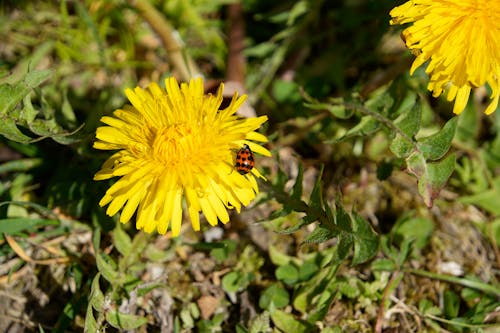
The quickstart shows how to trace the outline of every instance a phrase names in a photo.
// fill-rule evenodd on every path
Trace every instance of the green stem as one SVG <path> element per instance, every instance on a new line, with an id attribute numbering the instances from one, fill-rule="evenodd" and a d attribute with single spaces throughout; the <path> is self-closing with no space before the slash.
<path id="1" fill-rule="evenodd" d="M 397 133 L 407 141 L 410 142 L 414 150 L 418 152 L 420 150 L 416 142 L 405 133 L 390 120 L 386 118 L 379 113 L 373 111 L 363 106 L 349 103 L 344 103 L 344 106 L 349 109 L 355 110 L 372 117 L 390 129 L 394 130 Z"/>
<path id="2" fill-rule="evenodd" d="M 160 37 L 167 52 L 172 65 L 179 71 L 180 78 L 184 81 L 189 81 L 192 77 L 202 76 L 200 71 L 192 59 L 185 50 L 175 30 L 172 26 L 158 10 L 153 6 L 149 0 L 130 0 L 130 2 L 141 14 L 145 20 L 149 23 L 152 28 Z"/>
<path id="3" fill-rule="evenodd" d="M 432 279 L 435 279 L 447 282 L 461 285 L 465 287 L 475 289 L 494 296 L 500 297 L 500 288 L 489 284 L 464 278 L 455 277 L 455 276 L 434 273 L 418 269 L 407 269 L 406 272 L 417 275 L 425 277 Z"/>

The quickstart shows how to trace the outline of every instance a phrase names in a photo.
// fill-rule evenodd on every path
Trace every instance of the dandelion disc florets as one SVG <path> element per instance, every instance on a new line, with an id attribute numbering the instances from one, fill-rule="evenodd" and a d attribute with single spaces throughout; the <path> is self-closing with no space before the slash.
<path id="1" fill-rule="evenodd" d="M 459 1 L 439 0 L 413 0 L 393 9 L 390 13 L 392 17 L 391 24 L 414 23 L 402 32 L 406 45 L 417 57 L 412 65 L 411 72 L 429 60 L 426 71 L 431 78 L 427 88 L 432 91 L 434 97 L 440 96 L 446 89 L 448 101 L 455 100 L 453 112 L 458 114 L 465 108 L 472 88 L 479 87 L 487 83 L 491 90 L 491 101 L 485 111 L 486 115 L 494 112 L 498 107 L 500 92 L 500 0 L 463 0 Z"/>
<path id="2" fill-rule="evenodd" d="M 104 116 L 100 120 L 107 125 L 97 128 L 94 149 L 117 150 L 103 165 L 101 170 L 95 175 L 94 180 L 102 180 L 114 177 L 122 177 L 109 188 L 99 204 L 104 206 L 109 204 L 106 213 L 111 216 L 121 211 L 120 222 L 127 223 L 137 211 L 136 228 L 150 232 L 157 231 L 163 235 L 170 228 L 174 237 L 180 233 L 184 207 L 186 208 L 194 230 L 200 230 L 200 212 L 205 216 L 210 225 L 229 222 L 228 208 L 239 212 L 242 206 L 248 205 L 259 191 L 255 177 L 263 177 L 255 167 L 250 173 L 242 175 L 234 170 L 235 151 L 247 144 L 253 152 L 267 156 L 271 155 L 267 149 L 254 142 L 267 142 L 267 138 L 255 131 L 267 120 L 266 116 L 251 118 L 240 118 L 235 113 L 246 97 L 235 94 L 228 107 L 221 111 L 223 84 L 215 95 L 205 95 L 202 80 L 198 79 L 179 85 L 174 78 L 167 78 L 165 90 L 153 82 L 147 89 L 137 88 L 124 91 L 132 105 L 115 111 L 112 116 Z"/>

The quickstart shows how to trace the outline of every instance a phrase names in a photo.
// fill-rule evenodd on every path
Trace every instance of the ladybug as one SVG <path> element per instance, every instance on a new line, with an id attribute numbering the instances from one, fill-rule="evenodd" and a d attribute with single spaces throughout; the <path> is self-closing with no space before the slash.
<path id="1" fill-rule="evenodd" d="M 236 157 L 235 169 L 242 175 L 246 174 L 251 171 L 251 170 L 254 166 L 254 157 L 253 153 L 250 148 L 247 144 L 244 144 L 242 148 L 237 152 Z"/>

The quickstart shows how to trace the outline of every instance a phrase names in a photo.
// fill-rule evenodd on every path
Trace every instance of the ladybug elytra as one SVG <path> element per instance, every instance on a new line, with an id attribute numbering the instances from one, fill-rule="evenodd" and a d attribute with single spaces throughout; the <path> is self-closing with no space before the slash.
<path id="1" fill-rule="evenodd" d="M 242 148 L 237 152 L 236 157 L 235 169 L 242 175 L 246 174 L 251 171 L 251 170 L 254 166 L 254 158 L 253 153 L 250 148 L 247 144 L 244 144 Z"/>

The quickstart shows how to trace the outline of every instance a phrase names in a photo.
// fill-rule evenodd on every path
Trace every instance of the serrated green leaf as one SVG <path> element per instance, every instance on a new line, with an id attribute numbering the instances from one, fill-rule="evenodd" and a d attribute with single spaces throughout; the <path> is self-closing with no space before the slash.
<path id="1" fill-rule="evenodd" d="M 458 117 L 453 117 L 445 124 L 441 130 L 436 133 L 432 135 L 418 140 L 418 146 L 423 155 L 426 160 L 437 160 L 443 157 L 447 153 L 449 149 L 456 130 L 457 125 Z"/>
<path id="2" fill-rule="evenodd" d="M 6 114 L 15 108 L 15 107 L 32 89 L 37 87 L 51 75 L 51 70 L 43 70 L 41 71 L 35 71 L 29 72 L 25 75 L 23 80 L 19 82 L 13 84 L 9 84 L 5 83 L 0 85 L 0 114 Z"/>
<path id="3" fill-rule="evenodd" d="M 427 163 L 421 153 L 414 153 L 406 160 L 409 172 L 413 173 L 418 178 L 418 190 L 424 201 L 428 207 L 432 207 L 434 199 L 437 197 L 441 189 L 442 189 L 453 172 L 455 168 L 455 154 L 451 154 L 439 162 Z"/>
<path id="4" fill-rule="evenodd" d="M 398 133 L 391 142 L 389 147 L 391 151 L 396 157 L 401 158 L 405 158 L 409 156 L 414 150 L 414 144 L 409 140 L 405 137 Z"/>
<path id="5" fill-rule="evenodd" d="M 415 102 L 412 108 L 408 110 L 403 113 L 394 121 L 394 125 L 398 127 L 406 136 L 402 135 L 401 133 L 397 133 L 393 140 L 391 141 L 390 148 L 391 152 L 399 158 L 405 158 L 409 156 L 414 149 L 414 142 L 411 141 L 419 130 L 420 128 L 422 110 L 420 102 Z"/>
<path id="6" fill-rule="evenodd" d="M 323 164 L 320 169 L 314 186 L 310 196 L 309 203 L 310 209 L 309 213 L 313 212 L 317 212 L 319 215 L 319 212 L 323 211 L 323 206 L 322 185 L 322 176 L 324 168 Z"/>
<path id="7" fill-rule="evenodd" d="M 420 103 L 417 100 L 413 105 L 411 109 L 406 111 L 399 116 L 394 122 L 397 127 L 410 138 L 412 138 L 416 135 L 420 128 L 422 113 L 422 108 Z"/>
<path id="8" fill-rule="evenodd" d="M 293 315 L 280 310 L 276 310 L 271 314 L 271 318 L 276 327 L 280 329 L 281 331 L 286 332 L 301 333 L 305 333 L 310 332 L 313 326 L 307 322 L 296 319 Z"/>
<path id="9" fill-rule="evenodd" d="M 351 233 L 349 233 L 343 232 L 339 234 L 339 242 L 337 246 L 337 256 L 340 261 L 345 259 L 348 255 L 352 246 L 353 242 L 353 237 Z"/>
<path id="10" fill-rule="evenodd" d="M 353 127 L 346 132 L 342 137 L 331 141 L 334 142 L 339 142 L 344 141 L 353 137 L 362 136 L 367 136 L 377 131 L 380 126 L 379 122 L 370 116 L 363 116 L 358 124 Z"/>
<path id="11" fill-rule="evenodd" d="M 108 263 L 100 254 L 96 254 L 96 260 L 97 266 L 99 271 L 105 279 L 109 282 L 114 284 L 119 283 L 118 278 L 119 278 L 119 274 L 113 267 L 113 266 Z"/>
<path id="12" fill-rule="evenodd" d="M 135 329 L 147 323 L 149 321 L 145 318 L 140 316 L 122 313 L 115 310 L 111 310 L 106 313 L 105 317 L 107 322 L 112 326 L 119 329 L 130 330 Z"/>
<path id="13" fill-rule="evenodd" d="M 25 84 L 30 88 L 35 88 L 45 81 L 51 76 L 52 72 L 52 70 L 36 70 L 27 73 L 24 79 Z"/>
<path id="14" fill-rule="evenodd" d="M 96 310 L 100 312 L 104 311 L 103 310 L 104 300 L 104 295 L 101 290 L 100 287 L 99 281 L 101 274 L 98 272 L 94 278 L 91 285 L 91 290 L 89 300 L 89 306 L 91 306 Z"/>
<path id="15" fill-rule="evenodd" d="M 5 115 L 9 112 L 15 108 L 15 107 L 30 91 L 29 87 L 25 87 L 27 86 L 19 83 L 14 85 L 6 84 L 0 84 L 0 113 Z"/>
<path id="16" fill-rule="evenodd" d="M 129 255 L 131 251 L 132 247 L 132 241 L 128 234 L 123 230 L 122 226 L 118 223 L 116 227 L 113 231 L 113 234 L 114 244 L 119 252 L 125 257 Z"/>
<path id="17" fill-rule="evenodd" d="M 25 135 L 18 129 L 16 124 L 14 120 L 9 118 L 2 118 L 0 115 L 0 134 L 10 140 L 21 143 L 29 143 L 32 139 L 32 138 Z"/>
<path id="18" fill-rule="evenodd" d="M 456 155 L 454 153 L 449 155 L 441 161 L 427 164 L 429 184 L 430 186 L 430 192 L 433 199 L 436 198 L 441 190 L 446 184 L 449 178 L 453 172 L 455 168 Z"/>
<path id="19" fill-rule="evenodd" d="M 343 206 L 340 202 L 337 202 L 335 208 L 335 222 L 338 228 L 343 231 L 347 232 L 351 232 L 352 230 L 351 219 L 349 215 L 345 210 Z"/>
<path id="20" fill-rule="evenodd" d="M 375 256 L 378 250 L 379 242 L 379 237 L 374 231 L 369 223 L 357 213 L 353 212 L 353 216 L 352 223 L 353 227 L 354 247 L 354 252 L 352 262 L 353 266 L 362 263 L 363 263 Z"/>
<path id="21" fill-rule="evenodd" d="M 328 228 L 320 226 L 318 226 L 304 239 L 303 243 L 308 244 L 316 244 L 321 243 L 333 238 L 334 236 L 333 232 Z"/>
<path id="22" fill-rule="evenodd" d="M 309 219 L 304 218 L 299 221 L 299 222 L 292 226 L 284 229 L 279 230 L 275 231 L 280 234 L 290 234 L 297 231 L 303 227 L 312 223 L 316 221 L 310 217 L 312 216 L 309 216 Z"/>

